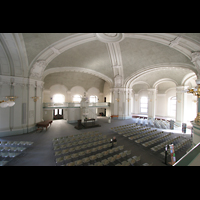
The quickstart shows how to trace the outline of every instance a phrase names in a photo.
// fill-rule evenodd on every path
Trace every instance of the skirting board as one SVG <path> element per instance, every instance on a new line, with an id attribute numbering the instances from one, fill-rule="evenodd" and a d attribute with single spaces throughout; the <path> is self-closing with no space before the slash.
<path id="1" fill-rule="evenodd" d="M 1 131 L 0 133 L 0 137 L 4 137 L 8 136 L 19 135 L 27 133 L 27 128 L 21 128 L 23 129 L 18 129 L 10 131 L 10 130 Z M 36 130 L 36 126 L 35 125 L 33 126 L 28 128 L 28 133 Z"/>

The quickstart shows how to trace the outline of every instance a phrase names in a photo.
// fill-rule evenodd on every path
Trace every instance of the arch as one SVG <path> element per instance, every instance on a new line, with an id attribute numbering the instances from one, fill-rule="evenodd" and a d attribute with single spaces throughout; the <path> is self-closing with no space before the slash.
<path id="1" fill-rule="evenodd" d="M 60 40 L 49 46 L 42 51 L 34 58 L 30 64 L 29 69 L 29 77 L 37 79 L 41 79 L 45 69 L 48 64 L 49 63 L 61 53 L 71 48 L 84 43 L 96 40 L 98 39 L 95 33 L 82 33 L 78 34 L 72 35 Z M 144 34 L 140 33 L 136 34 L 131 33 L 128 33 L 124 34 L 124 38 L 125 37 L 141 39 L 149 40 L 155 42 L 160 43 L 176 50 L 180 52 L 186 56 L 190 59 L 191 59 L 191 52 L 194 51 L 199 48 L 200 44 L 197 42 L 191 39 L 184 36 L 178 36 L 173 34 L 167 33 L 149 33 Z M 190 49 L 187 48 L 190 47 Z"/>
<path id="2" fill-rule="evenodd" d="M 157 88 L 158 85 L 162 83 L 170 81 L 174 83 L 175 83 L 176 86 L 178 86 L 178 83 L 174 80 L 170 78 L 165 78 L 161 79 L 157 81 L 153 84 L 153 88 Z"/>
<path id="3" fill-rule="evenodd" d="M 44 71 L 46 67 L 52 60 L 65 51 L 71 48 L 81 44 L 95 40 L 97 40 L 97 39 L 94 33 L 80 33 L 78 34 L 72 35 L 58 41 L 47 47 L 42 51 L 34 58 L 30 64 L 29 69 L 29 77 L 35 78 L 37 79 L 41 79 L 43 75 Z"/>
<path id="4" fill-rule="evenodd" d="M 65 101 L 65 95 L 58 93 L 56 94 L 54 94 L 52 99 L 54 103 L 64 103 Z"/>
<path id="5" fill-rule="evenodd" d="M 140 84 L 144 84 L 148 86 L 149 89 L 150 87 L 150 86 L 147 82 L 143 81 L 139 81 L 134 83 L 133 82 L 132 87 L 135 85 Z"/>
<path id="6" fill-rule="evenodd" d="M 167 69 L 173 67 L 177 67 L 190 69 L 192 71 L 196 74 L 197 74 L 197 71 L 194 67 L 193 69 L 193 65 L 182 63 L 159 63 L 161 64 L 151 65 L 146 67 L 140 70 L 139 70 L 132 74 L 128 77 L 125 79 L 124 83 L 124 87 L 128 88 L 132 88 L 132 85 L 138 80 L 136 79 L 140 77 L 140 76 L 153 71 L 160 70 L 161 68 L 163 69 Z"/>
<path id="7" fill-rule="evenodd" d="M 185 76 L 182 80 L 181 84 L 183 87 L 186 83 L 188 81 L 193 78 L 197 77 L 195 73 L 190 73 L 186 75 Z"/>
<path id="8" fill-rule="evenodd" d="M 107 76 L 99 72 L 97 72 L 93 70 L 85 68 L 77 67 L 61 67 L 57 68 L 52 68 L 44 71 L 42 78 L 43 81 L 45 77 L 50 74 L 58 72 L 66 72 L 70 71 L 75 72 L 87 73 L 98 77 L 106 81 L 110 86 L 111 88 L 113 85 L 113 80 Z"/>

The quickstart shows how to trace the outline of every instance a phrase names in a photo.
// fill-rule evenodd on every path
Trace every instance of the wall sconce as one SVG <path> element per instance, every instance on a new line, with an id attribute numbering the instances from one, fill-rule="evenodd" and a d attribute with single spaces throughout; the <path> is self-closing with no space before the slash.
<path id="1" fill-rule="evenodd" d="M 15 99 L 19 97 L 16 96 L 8 96 L 4 97 L 8 100 L 3 101 L 5 100 L 1 101 L 0 102 L 0 107 L 4 108 L 9 107 L 11 107 L 15 105 Z"/>
<path id="2" fill-rule="evenodd" d="M 131 99 L 128 98 L 127 101 L 129 102 Z"/>
<path id="3" fill-rule="evenodd" d="M 34 96 L 36 97 L 30 97 L 35 101 L 33 102 L 37 102 L 37 100 L 41 97 Z"/>
<path id="4" fill-rule="evenodd" d="M 114 100 L 116 100 L 117 101 L 118 103 L 120 99 L 118 98 Z"/>

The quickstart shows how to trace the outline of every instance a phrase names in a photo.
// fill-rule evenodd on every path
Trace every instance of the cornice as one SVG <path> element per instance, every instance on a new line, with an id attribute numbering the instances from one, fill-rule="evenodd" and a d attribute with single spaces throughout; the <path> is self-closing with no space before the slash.
<path id="1" fill-rule="evenodd" d="M 42 81 L 37 80 L 28 78 L 21 77 L 9 76 L 0 75 L 0 81 L 2 85 L 5 84 L 10 85 L 12 84 L 14 86 L 18 85 L 22 86 L 26 86 L 30 85 L 34 87 L 38 87 L 37 86 L 41 88 L 43 88 L 44 82 Z"/>

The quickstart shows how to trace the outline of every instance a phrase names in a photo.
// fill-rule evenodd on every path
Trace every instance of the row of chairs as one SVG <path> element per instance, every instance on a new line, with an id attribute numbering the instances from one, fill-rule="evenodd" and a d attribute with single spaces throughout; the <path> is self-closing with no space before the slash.
<path id="1" fill-rule="evenodd" d="M 103 134 L 98 132 L 94 131 L 96 132 L 88 132 L 75 135 L 73 135 L 57 138 L 55 138 L 51 141 L 53 142 L 57 142 L 61 141 L 60 142 L 64 141 L 69 142 L 81 139 L 85 139 L 91 137 L 99 136 Z"/>
<path id="2" fill-rule="evenodd" d="M 6 146 L 4 147 L 0 146 L 0 151 L 15 151 L 13 152 L 18 151 L 23 151 L 27 148 L 23 147 L 12 147 Z"/>
<path id="3" fill-rule="evenodd" d="M 80 148 L 75 148 L 65 149 L 60 151 L 56 151 L 55 154 L 55 156 L 60 156 L 64 155 L 68 153 L 72 153 L 76 151 L 79 151 L 83 149 L 88 147 L 87 145 L 83 145 L 81 146 L 77 146 Z M 97 151 L 102 151 L 100 150 L 105 149 L 110 147 L 113 145 L 110 143 L 102 145 L 101 145 L 97 147 L 91 148 L 84 151 L 79 152 L 83 155 L 88 154 L 92 152 L 93 153 Z"/>
<path id="4" fill-rule="evenodd" d="M 127 137 L 126 136 L 126 134 L 132 132 L 138 133 L 142 133 L 140 132 L 152 129 L 150 127 L 146 127 L 136 126 L 131 129 L 122 131 L 123 132 L 118 132 L 119 136 L 120 135 L 124 133 L 125 133 L 123 136 Z"/>
<path id="5" fill-rule="evenodd" d="M 8 157 L 13 158 L 19 155 L 21 152 L 20 153 L 18 152 L 0 152 L 0 157 L 7 158 Z"/>
<path id="6" fill-rule="evenodd" d="M 85 143 L 94 142 L 99 140 L 106 139 L 107 136 L 105 135 L 103 136 L 99 136 L 95 137 L 82 140 L 71 142 L 67 143 L 67 144 L 64 142 L 60 143 L 54 142 L 53 145 L 54 148 L 58 147 L 62 145 L 66 145 L 66 147 L 70 147 L 83 144 Z"/>
<path id="7" fill-rule="evenodd" d="M 157 129 L 149 131 L 146 132 L 146 130 L 144 133 L 138 134 L 127 138 L 130 140 L 134 140 L 148 135 L 153 133 L 157 131 Z"/>
<path id="8" fill-rule="evenodd" d="M 54 147 L 54 151 L 60 150 L 62 149 L 64 150 L 69 148 L 69 152 L 72 152 L 87 148 L 94 147 L 105 143 L 110 142 L 110 139 L 107 138 L 107 139 L 102 140 L 94 142 L 92 142 L 76 146 L 77 147 L 71 147 L 71 148 L 66 144 Z"/>
<path id="9" fill-rule="evenodd" d="M 120 161 L 118 160 L 123 159 L 131 154 L 131 151 L 129 151 L 125 150 L 125 151 L 115 154 L 111 156 L 106 159 L 105 158 L 101 159 L 101 156 L 100 158 L 101 160 L 96 162 L 93 161 L 95 161 L 98 157 L 98 156 L 96 157 L 95 155 L 88 157 L 75 161 L 71 162 L 66 164 L 66 166 L 79 166 L 83 164 L 88 164 L 90 166 L 106 166 L 110 164 L 112 164 L 116 161 Z M 94 162 L 94 163 L 93 164 L 90 162 Z"/>
<path id="10" fill-rule="evenodd" d="M 23 145 L 23 146 L 28 145 L 29 146 L 33 144 L 33 142 L 29 141 L 0 141 L 0 145 L 6 145 L 6 146 L 10 145 L 14 146 L 12 145 L 18 145 L 16 146 Z"/>
<path id="11" fill-rule="evenodd" d="M 119 126 L 113 127 L 111 127 L 111 130 L 117 132 L 123 131 L 131 129 L 137 125 L 135 124 L 130 124 L 126 125 Z"/>
<path id="12" fill-rule="evenodd" d="M 164 139 L 166 139 L 172 135 L 172 133 L 168 133 L 160 137 L 154 139 L 146 142 L 141 144 L 145 147 L 146 147 L 150 146 Z"/>
<path id="13" fill-rule="evenodd" d="M 127 137 L 138 134 L 143 133 L 150 130 L 150 128 L 144 128 L 137 130 L 127 131 L 126 134 L 122 135 L 125 137 Z"/>
<path id="14" fill-rule="evenodd" d="M 141 143 L 151 139 L 155 137 L 163 134 L 163 131 L 159 132 L 155 133 L 155 132 L 148 136 L 141 138 L 137 140 L 134 141 L 137 143 Z"/>
<path id="15" fill-rule="evenodd" d="M 94 153 L 96 153 L 91 151 L 93 150 L 89 149 L 88 150 L 79 152 L 80 153 L 76 153 L 65 156 L 62 156 L 58 158 L 56 158 L 56 164 L 60 163 L 65 162 L 68 160 L 76 159 L 79 158 L 79 159 L 83 156 L 88 155 L 85 157 L 89 157 L 89 154 Z M 99 158 L 102 158 L 100 157 L 105 156 L 107 155 L 118 151 L 123 150 L 124 146 L 120 146 L 109 150 L 102 151 L 102 150 L 101 148 L 101 152 L 98 153 L 94 155 L 94 156 L 96 155 L 98 159 Z M 111 142 L 110 144 L 112 145 Z"/>
<path id="16" fill-rule="evenodd" d="M 150 149 L 153 150 L 155 152 L 165 147 L 165 145 L 169 144 L 176 141 L 177 140 L 181 138 L 182 137 L 178 136 L 174 138 L 171 138 L 162 143 L 155 146 Z"/>

